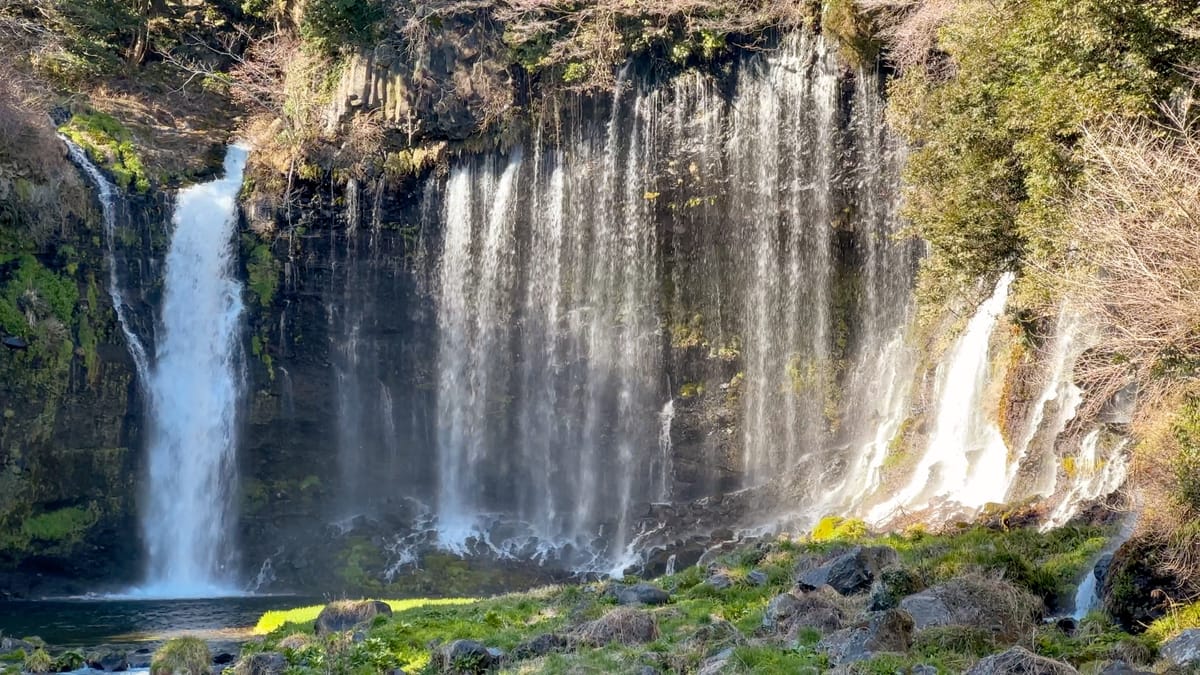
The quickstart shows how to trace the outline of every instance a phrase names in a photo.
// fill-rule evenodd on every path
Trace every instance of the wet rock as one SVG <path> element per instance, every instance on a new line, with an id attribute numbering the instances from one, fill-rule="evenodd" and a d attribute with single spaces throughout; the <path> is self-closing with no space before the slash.
<path id="1" fill-rule="evenodd" d="M 1200 629 L 1190 629 L 1182 632 L 1178 635 L 1162 644 L 1160 648 L 1160 655 L 1172 665 L 1182 669 L 1193 669 L 1200 670 Z"/>
<path id="2" fill-rule="evenodd" d="M 315 623 L 315 631 L 317 635 L 321 635 L 349 630 L 360 624 L 370 621 L 379 615 L 390 616 L 392 612 L 391 608 L 382 601 L 368 600 L 364 601 L 341 601 L 330 603 L 323 608 Z"/>
<path id="3" fill-rule="evenodd" d="M 913 637 L 913 619 L 903 610 L 893 609 L 869 614 L 866 620 L 858 625 L 837 631 L 821 640 L 817 646 L 818 651 L 826 654 L 833 665 L 840 665 L 869 659 L 881 653 L 906 653 L 912 645 Z"/>
<path id="4" fill-rule="evenodd" d="M 129 669 L 129 662 L 125 652 L 116 650 L 109 648 L 101 648 L 89 654 L 85 659 L 88 666 L 93 669 L 108 672 L 122 672 Z"/>
<path id="5" fill-rule="evenodd" d="M 901 567 L 891 567 L 882 571 L 873 583 L 868 600 L 867 609 L 871 611 L 881 611 L 897 607 L 902 598 L 924 590 L 925 586 L 922 580 L 913 572 Z"/>
<path id="6" fill-rule="evenodd" d="M 129 669 L 142 669 L 147 668 L 151 665 L 153 654 L 152 650 L 145 648 L 141 648 L 131 653 L 128 657 Z M 224 662 L 220 662 L 214 659 L 214 663 L 221 665 L 232 662 L 234 657 L 228 654 L 229 660 Z"/>
<path id="7" fill-rule="evenodd" d="M 1073 635 L 1077 628 L 1077 623 L 1073 617 L 1061 617 L 1055 621 L 1056 627 L 1066 635 Z"/>
<path id="8" fill-rule="evenodd" d="M 967 675 L 1077 675 L 1078 671 L 1068 664 L 1039 656 L 1021 647 L 1013 647 L 1007 651 L 984 658 L 967 671 Z"/>
<path id="9" fill-rule="evenodd" d="M 7 654 L 18 650 L 22 650 L 28 653 L 36 649 L 35 645 L 24 640 L 6 637 L 0 637 L 0 654 Z"/>
<path id="10" fill-rule="evenodd" d="M 702 662 L 696 675 L 718 675 L 724 671 L 734 653 L 733 648 L 726 648 L 707 658 Z"/>
<path id="11" fill-rule="evenodd" d="M 625 586 L 617 584 L 611 585 L 608 590 L 620 605 L 659 605 L 666 604 L 670 598 L 669 593 L 657 587 L 647 583 L 638 583 L 631 586 Z"/>
<path id="12" fill-rule="evenodd" d="M 499 663 L 499 659 L 482 643 L 472 640 L 459 639 L 451 642 L 439 648 L 434 656 L 434 665 L 443 673 L 470 674 L 485 673 Z"/>
<path id="13" fill-rule="evenodd" d="M 7 336 L 0 338 L 0 342 L 6 347 L 11 350 L 25 350 L 29 347 L 29 343 L 25 340 L 16 336 Z"/>
<path id="14" fill-rule="evenodd" d="M 1102 586 L 1113 560 L 1113 554 L 1109 553 L 1101 556 L 1098 560 L 1093 568 L 1093 574 L 1097 582 L 1097 586 Z"/>
<path id="15" fill-rule="evenodd" d="M 540 657 L 548 654 L 568 651 L 572 645 L 566 637 L 556 634 L 548 633 L 536 636 L 517 645 L 510 653 L 510 660 L 523 660 Z"/>
<path id="16" fill-rule="evenodd" d="M 1183 594 L 1178 580 L 1164 570 L 1161 563 L 1162 551 L 1160 546 L 1141 539 L 1130 539 L 1118 549 L 1104 573 L 1101 591 L 1102 608 L 1125 630 L 1132 633 L 1140 633 L 1153 621 L 1165 615 L 1168 608 L 1164 599 L 1178 597 Z"/>
<path id="17" fill-rule="evenodd" d="M 276 652 L 262 652 L 243 657 L 239 662 L 237 666 L 238 675 L 281 675 L 288 667 L 286 659 L 280 654 Z"/>
<path id="18" fill-rule="evenodd" d="M 233 662 L 236 657 L 232 654 L 228 652 L 220 652 L 213 657 L 213 663 L 217 665 L 225 665 Z"/>
<path id="19" fill-rule="evenodd" d="M 803 590 L 814 590 L 824 585 L 829 585 L 843 595 L 851 595 L 867 591 L 884 568 L 894 565 L 898 562 L 898 556 L 895 550 L 889 547 L 864 547 L 858 546 L 826 563 L 803 573 L 796 584 Z"/>
<path id="20" fill-rule="evenodd" d="M 603 646 L 614 642 L 626 645 L 647 643 L 657 639 L 659 633 L 655 617 L 647 611 L 621 607 L 610 612 L 601 618 L 581 624 L 575 629 L 574 634 L 582 643 L 595 647 Z"/>
<path id="21" fill-rule="evenodd" d="M 746 577 L 747 582 L 751 585 L 757 587 L 763 586 L 767 584 L 769 580 L 767 573 L 761 570 L 756 569 L 749 572 Z"/>

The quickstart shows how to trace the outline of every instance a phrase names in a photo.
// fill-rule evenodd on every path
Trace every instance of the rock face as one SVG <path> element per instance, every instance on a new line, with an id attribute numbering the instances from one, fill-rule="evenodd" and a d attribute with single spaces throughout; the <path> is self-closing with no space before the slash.
<path id="1" fill-rule="evenodd" d="M 443 25 L 414 41 L 396 34 L 370 50 L 361 50 L 353 55 L 342 77 L 335 95 L 331 119 L 337 121 L 358 110 L 377 111 L 386 122 L 405 133 L 410 140 L 432 137 L 462 140 L 481 128 L 485 121 L 501 114 L 512 103 L 514 92 L 507 64 L 507 52 L 495 23 L 473 13 L 460 13 L 446 18 Z"/>
<path id="2" fill-rule="evenodd" d="M 1184 631 L 1161 646 L 1160 653 L 1162 657 L 1176 667 L 1188 669 L 1200 668 L 1200 629 L 1190 629 Z"/>
<path id="3" fill-rule="evenodd" d="M 383 601 L 366 600 L 364 601 L 340 601 L 328 604 L 322 610 L 315 622 L 315 633 L 319 635 L 345 631 L 372 620 L 377 616 L 390 616 L 392 612 L 391 608 Z"/>
<path id="4" fill-rule="evenodd" d="M 1042 657 L 1031 652 L 1022 647 L 1013 647 L 1007 651 L 984 658 L 967 671 L 967 675 L 1077 675 L 1078 671 L 1068 664 Z"/>
<path id="5" fill-rule="evenodd" d="M 898 556 L 895 550 L 888 547 L 863 547 L 859 546 L 822 565 L 801 574 L 797 581 L 797 586 L 803 590 L 813 590 L 825 585 L 829 585 L 843 595 L 851 595 L 866 592 L 883 569 L 898 562 Z"/>
<path id="6" fill-rule="evenodd" d="M 913 618 L 902 610 L 889 610 L 870 614 L 864 623 L 837 631 L 823 639 L 817 644 L 817 649 L 828 656 L 832 664 L 841 665 L 869 659 L 881 653 L 906 653 L 911 646 L 913 639 Z"/>

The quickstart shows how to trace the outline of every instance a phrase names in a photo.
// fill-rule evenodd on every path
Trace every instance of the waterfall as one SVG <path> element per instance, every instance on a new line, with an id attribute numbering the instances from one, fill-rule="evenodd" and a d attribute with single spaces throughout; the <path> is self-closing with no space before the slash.
<path id="1" fill-rule="evenodd" d="M 81 168 L 95 186 L 101 207 L 104 226 L 106 254 L 109 277 L 108 289 L 112 304 L 135 367 L 139 382 L 143 387 L 148 384 L 150 367 L 146 351 L 140 339 L 134 331 L 128 317 L 123 295 L 123 285 L 119 277 L 116 247 L 115 241 L 117 189 L 88 158 L 85 151 L 66 137 L 59 135 L 67 146 L 69 156 L 72 162 Z"/>
<path id="2" fill-rule="evenodd" d="M 149 561 L 146 584 L 137 593 L 161 597 L 196 597 L 230 593 L 232 548 L 227 536 L 231 529 L 238 404 L 244 378 L 240 339 L 243 288 L 235 275 L 237 199 L 248 149 L 231 145 L 226 152 L 223 178 L 182 190 L 178 195 L 166 265 L 160 336 L 155 365 L 149 379 L 150 416 L 149 493 L 142 520 Z"/>
<path id="3" fill-rule="evenodd" d="M 659 415 L 660 430 L 658 437 L 658 448 L 659 454 L 656 469 L 658 477 L 658 487 L 657 500 L 664 502 L 668 501 L 671 497 L 672 477 L 673 472 L 672 467 L 673 460 L 672 455 L 673 446 L 671 434 L 675 413 L 675 402 L 673 397 L 664 406 Z"/>
<path id="4" fill-rule="evenodd" d="M 1115 438 L 1098 428 L 1089 431 L 1080 442 L 1077 454 L 1063 459 L 1064 469 L 1069 482 L 1058 503 L 1043 523 L 1043 530 L 1065 525 L 1080 509 L 1084 504 L 1113 493 L 1121 487 L 1128 473 L 1129 461 L 1125 449 L 1129 441 L 1126 437 Z"/>
<path id="5" fill-rule="evenodd" d="M 863 474 L 879 473 L 887 442 L 906 416 L 909 384 L 915 364 L 902 340 L 919 250 L 897 240 L 895 185 L 899 156 L 884 126 L 877 73 L 862 73 L 853 86 L 840 79 L 837 56 L 820 36 L 794 35 L 778 50 L 744 59 L 729 90 L 701 73 L 688 72 L 656 85 L 625 68 L 611 98 L 587 103 L 596 114 L 562 113 L 553 131 L 535 131 L 516 149 L 455 159 L 445 179 L 432 178 L 425 194 L 440 196 L 441 208 L 428 209 L 426 227 L 440 238 L 433 293 L 437 314 L 437 526 L 442 547 L 468 552 L 481 545 L 503 555 L 553 556 L 599 570 L 628 552 L 636 509 L 650 502 L 710 495 L 717 480 L 694 476 L 730 457 L 747 486 L 790 476 L 809 482 L 812 496 L 803 505 L 815 518 L 830 483 L 844 502 L 857 500 Z M 722 395 L 741 420 L 700 443 L 708 455 L 678 463 L 672 428 L 700 391 L 695 382 L 670 392 L 672 350 L 701 349 L 713 371 L 740 362 L 745 371 L 723 375 Z M 836 392 L 849 381 L 859 400 L 842 402 Z M 680 466 L 691 472 L 688 483 L 678 484 Z"/>
<path id="6" fill-rule="evenodd" d="M 1008 474 L 1008 449 L 984 399 L 990 361 L 990 341 L 1006 304 L 1013 275 L 1005 272 L 998 282 L 993 293 L 977 310 L 943 362 L 932 434 L 908 484 L 887 501 L 871 510 L 869 518 L 874 521 L 886 520 L 899 508 L 921 509 L 936 498 L 970 507 L 978 508 L 990 502 L 1002 502 L 1008 487 L 1006 480 L 996 480 Z"/>

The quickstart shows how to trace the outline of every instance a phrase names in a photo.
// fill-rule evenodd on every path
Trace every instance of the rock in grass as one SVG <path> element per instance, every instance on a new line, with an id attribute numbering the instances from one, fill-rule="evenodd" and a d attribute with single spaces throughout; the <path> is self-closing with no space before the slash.
<path id="1" fill-rule="evenodd" d="M 288 667 L 286 659 L 280 654 L 276 652 L 262 652 L 243 657 L 233 669 L 234 675 L 282 675 Z"/>
<path id="2" fill-rule="evenodd" d="M 717 590 L 725 590 L 733 586 L 733 580 L 729 575 L 723 572 L 715 572 L 706 579 L 705 583 Z"/>
<path id="3" fill-rule="evenodd" d="M 1174 666 L 1186 669 L 1200 669 L 1200 629 L 1190 629 L 1182 632 L 1178 635 L 1162 644 L 1160 651 L 1161 656 Z"/>
<path id="4" fill-rule="evenodd" d="M 967 671 L 967 675 L 1078 675 L 1078 671 L 1068 664 L 1039 656 L 1023 648 L 1018 646 L 1001 653 L 984 658 Z"/>
<path id="5" fill-rule="evenodd" d="M 962 626 L 988 631 L 996 640 L 1012 645 L 1033 628 L 1042 607 L 1042 602 L 1023 589 L 1002 579 L 976 575 L 965 575 L 900 600 L 899 608 L 912 615 L 917 631 L 935 627 Z"/>
<path id="6" fill-rule="evenodd" d="M 718 675 L 724 671 L 734 653 L 734 649 L 731 647 L 722 650 L 706 659 L 702 662 L 696 675 Z"/>
<path id="7" fill-rule="evenodd" d="M 566 637 L 552 633 L 546 633 L 534 637 L 519 644 L 511 651 L 510 656 L 511 660 L 525 660 L 540 657 L 552 653 L 566 652 L 571 648 L 571 642 Z"/>
<path id="8" fill-rule="evenodd" d="M 816 591 L 802 594 L 798 596 L 790 593 L 781 594 L 770 601 L 764 613 L 762 629 L 770 633 L 781 633 L 785 631 L 796 633 L 804 629 L 813 629 L 823 634 L 842 628 L 845 616 L 843 611 L 836 601 L 836 594 L 832 591 Z"/>
<path id="9" fill-rule="evenodd" d="M 358 601 L 340 601 L 329 603 L 324 607 L 316 620 L 314 628 L 317 635 L 346 631 L 360 624 L 370 621 L 379 615 L 388 616 L 392 615 L 392 610 L 386 603 L 376 600 L 362 600 Z"/>
<path id="10" fill-rule="evenodd" d="M 832 664 L 841 665 L 866 660 L 883 653 L 906 653 L 911 647 L 913 640 L 913 618 L 902 610 L 893 609 L 882 612 L 870 613 L 864 623 L 837 631 L 822 639 L 817 646 L 817 650 L 827 655 Z"/>
<path id="11" fill-rule="evenodd" d="M 163 644 L 155 653 L 151 662 L 151 675 L 210 675 L 212 671 L 211 656 L 208 646 L 203 640 L 192 637 L 173 638 Z"/>
<path id="12" fill-rule="evenodd" d="M 666 604 L 670 598 L 669 593 L 657 587 L 647 583 L 638 583 L 630 586 L 616 584 L 609 586 L 609 591 L 620 605 L 659 605 Z"/>
<path id="13" fill-rule="evenodd" d="M 453 673 L 461 675 L 470 675 L 486 673 L 498 664 L 500 659 L 482 643 L 473 640 L 459 639 L 442 646 L 434 653 L 433 663 L 442 673 Z"/>
<path id="14" fill-rule="evenodd" d="M 746 576 L 746 580 L 751 586 L 760 587 L 765 585 L 769 582 L 769 577 L 767 573 L 761 570 L 751 570 Z"/>
<path id="15" fill-rule="evenodd" d="M 1148 671 L 1136 669 L 1130 666 L 1125 661 L 1112 661 L 1103 666 L 1096 675 L 1154 675 L 1152 671 Z"/>
<path id="16" fill-rule="evenodd" d="M 653 615 L 646 611 L 621 606 L 598 619 L 581 624 L 575 629 L 574 633 L 582 643 L 595 647 L 600 647 L 614 642 L 625 645 L 642 644 L 658 639 L 659 633 L 656 621 Z"/>
<path id="17" fill-rule="evenodd" d="M 895 550 L 885 546 L 866 547 L 857 546 L 820 566 L 806 571 L 798 577 L 797 584 L 801 590 L 814 590 L 828 584 L 843 595 L 853 595 L 867 591 L 883 569 L 896 564 L 899 559 Z"/>
<path id="18" fill-rule="evenodd" d="M 919 576 L 913 572 L 902 567 L 891 567 L 881 571 L 871 588 L 867 609 L 871 611 L 881 611 L 897 607 L 901 599 L 924 590 L 925 585 Z"/>

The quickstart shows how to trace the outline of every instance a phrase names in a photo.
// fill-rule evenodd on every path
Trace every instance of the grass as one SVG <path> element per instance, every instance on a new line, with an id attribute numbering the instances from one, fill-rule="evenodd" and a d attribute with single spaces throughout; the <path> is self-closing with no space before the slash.
<path id="1" fill-rule="evenodd" d="M 314 622 L 325 605 L 321 604 L 282 610 L 274 610 L 264 613 L 257 622 L 253 630 L 255 635 L 267 635 L 289 624 L 304 624 Z M 479 599 L 461 598 L 413 598 L 400 600 L 383 600 L 395 612 L 400 612 L 420 607 L 459 605 L 477 602 Z"/>
<path id="2" fill-rule="evenodd" d="M 156 651 L 153 657 L 150 670 L 152 675 L 206 675 L 212 672 L 211 661 L 212 657 L 207 644 L 203 639 L 192 637 L 182 637 L 169 640 Z"/>
<path id="3" fill-rule="evenodd" d="M 821 635 L 809 630 L 792 643 L 738 644 L 740 637 L 759 632 L 768 601 L 792 587 L 792 573 L 801 556 L 832 553 L 848 545 L 888 545 L 896 549 L 904 567 L 928 586 L 968 575 L 1005 576 L 1012 584 L 1033 592 L 1059 591 L 1075 581 L 1105 541 L 1100 528 L 1067 528 L 1043 534 L 1030 529 L 1005 531 L 971 528 L 949 534 L 867 535 L 852 523 L 828 521 L 818 537 L 774 542 L 729 553 L 715 563 L 733 584 L 720 590 L 707 582 L 708 573 L 696 565 L 653 581 L 672 595 L 667 605 L 650 608 L 659 636 L 645 645 L 605 644 L 515 663 L 509 673 L 635 672 L 647 664 L 663 672 L 696 672 L 706 658 L 727 647 L 735 647 L 725 673 L 823 672 L 828 660 L 814 648 Z M 382 672 L 396 667 L 415 673 L 431 668 L 431 644 L 467 638 L 507 651 L 536 636 L 549 633 L 578 636 L 577 626 L 617 609 L 601 582 L 546 588 L 482 599 L 415 599 L 387 601 L 395 614 L 374 619 L 364 640 L 356 643 L 338 635 L 314 637 L 310 628 L 322 605 L 266 613 L 254 630 L 265 636 L 262 648 L 280 650 L 294 673 L 337 672 L 344 664 L 349 672 Z M 904 656 L 882 656 L 854 667 L 856 673 L 891 673 L 923 662 L 950 672 L 961 672 L 982 655 L 1002 648 L 1001 639 L 988 632 L 958 627 L 930 631 Z M 1039 650 L 1076 663 L 1096 654 L 1146 654 L 1146 649 L 1108 624 L 1087 623 L 1076 638 L 1046 628 L 1038 629 Z M 860 614 L 866 596 L 837 599 L 847 617 Z M 752 569 L 766 573 L 767 581 L 756 587 L 747 576 Z"/>
<path id="4" fill-rule="evenodd" d="M 1191 603 L 1175 606 L 1164 616 L 1152 622 L 1145 632 L 1146 636 L 1157 643 L 1163 642 L 1177 635 L 1182 631 L 1195 628 L 1200 628 L 1200 601 Z"/>

